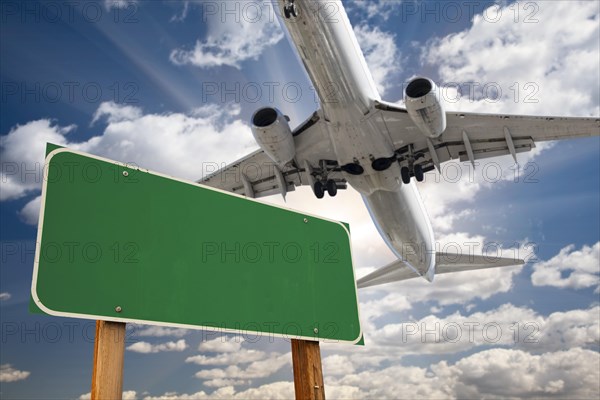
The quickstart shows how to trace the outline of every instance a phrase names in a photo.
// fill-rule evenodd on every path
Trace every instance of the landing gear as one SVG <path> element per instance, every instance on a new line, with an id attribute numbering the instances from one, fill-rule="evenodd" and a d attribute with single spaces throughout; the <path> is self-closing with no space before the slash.
<path id="1" fill-rule="evenodd" d="M 409 184 L 412 176 L 414 176 L 417 182 L 422 182 L 424 179 L 424 172 L 423 164 L 416 164 L 416 162 L 424 157 L 423 152 L 415 152 L 412 145 L 410 145 L 405 148 L 398 150 L 402 154 L 398 157 L 398 161 L 403 165 L 400 170 L 402 182 L 405 184 Z"/>
<path id="2" fill-rule="evenodd" d="M 295 4 L 293 0 L 291 0 L 289 4 L 285 5 L 283 9 L 285 18 L 288 19 L 292 17 L 294 17 L 294 18 L 298 16 L 298 11 Z"/>
<path id="3" fill-rule="evenodd" d="M 414 168 L 414 174 L 415 178 L 418 182 L 422 182 L 424 179 L 424 174 L 423 169 L 421 165 L 415 165 Z"/>
<path id="4" fill-rule="evenodd" d="M 326 188 L 328 193 L 330 197 L 335 197 L 337 193 L 337 186 L 336 182 L 332 180 L 328 180 L 326 183 Z"/>
<path id="5" fill-rule="evenodd" d="M 404 184 L 409 184 L 410 182 L 411 176 L 410 171 L 408 167 L 405 166 L 401 168 L 401 177 Z"/>
<path id="6" fill-rule="evenodd" d="M 313 189 L 315 195 L 318 199 L 322 199 L 324 197 L 325 189 L 324 185 L 319 181 L 315 182 Z"/>
<path id="7" fill-rule="evenodd" d="M 334 180 L 328 180 L 324 183 L 320 181 L 315 182 L 313 189 L 315 196 L 319 199 L 324 198 L 325 192 L 331 197 L 335 197 L 338 191 L 337 184 Z"/>
<path id="8" fill-rule="evenodd" d="M 401 174 L 402 182 L 405 184 L 409 184 L 411 179 L 411 175 L 412 177 L 413 175 L 418 182 L 422 182 L 424 179 L 424 173 L 423 169 L 421 165 L 414 165 L 412 172 L 412 174 L 410 168 L 405 166 L 401 168 Z"/>

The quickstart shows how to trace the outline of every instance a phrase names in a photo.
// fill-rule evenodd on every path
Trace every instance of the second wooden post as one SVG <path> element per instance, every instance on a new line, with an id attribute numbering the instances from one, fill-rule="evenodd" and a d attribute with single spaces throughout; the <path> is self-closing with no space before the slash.
<path id="1" fill-rule="evenodd" d="M 110 400 L 122 398 L 123 367 L 124 359 L 125 336 L 126 323 L 103 321 L 97 321 L 94 354 L 94 363 L 92 379 L 91 396 L 91 400 Z"/>
<path id="2" fill-rule="evenodd" d="M 295 394 L 297 400 L 325 400 L 325 395 L 320 351 L 320 346 L 318 341 L 309 341 L 292 339 L 291 343 L 292 351 L 293 366 Z"/>

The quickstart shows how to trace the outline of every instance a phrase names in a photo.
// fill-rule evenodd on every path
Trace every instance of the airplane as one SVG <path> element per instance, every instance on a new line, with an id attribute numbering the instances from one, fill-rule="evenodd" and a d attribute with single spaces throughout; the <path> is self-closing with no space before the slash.
<path id="1" fill-rule="evenodd" d="M 435 274 L 523 264 L 523 260 L 504 258 L 436 252 L 433 230 L 415 183 L 423 181 L 425 173 L 434 169 L 440 170 L 440 164 L 453 159 L 471 163 L 486 158 L 510 154 L 517 163 L 517 154 L 532 150 L 537 142 L 600 135 L 600 118 L 551 117 L 457 112 L 446 111 L 436 84 L 428 77 L 416 77 L 404 88 L 405 107 L 381 99 L 343 6 L 340 0 L 278 0 L 282 21 L 319 97 L 321 107 L 295 129 L 289 126 L 289 118 L 273 107 L 259 108 L 251 118 L 252 133 L 260 149 L 202 179 L 198 183 L 254 198 L 278 194 L 285 196 L 297 186 L 310 185 L 316 197 L 332 196 L 349 185 L 360 193 L 381 236 L 398 259 L 358 280 L 358 288 L 372 286 L 421 276 L 432 282 Z"/>

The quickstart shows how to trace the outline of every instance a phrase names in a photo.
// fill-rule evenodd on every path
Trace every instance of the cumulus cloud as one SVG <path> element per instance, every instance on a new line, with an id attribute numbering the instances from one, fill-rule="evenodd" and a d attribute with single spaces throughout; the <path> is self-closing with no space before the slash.
<path id="1" fill-rule="evenodd" d="M 468 83 L 473 82 L 479 86 L 470 85 L 468 89 L 474 89 L 474 94 L 465 95 L 471 90 L 464 89 L 462 96 L 448 95 L 448 99 L 452 99 L 451 109 L 491 112 L 509 112 L 529 114 L 590 116 L 599 114 L 600 93 L 594 89 L 600 87 L 599 67 L 597 53 L 600 45 L 599 6 L 597 2 L 582 1 L 536 2 L 537 9 L 534 18 L 526 19 L 532 10 L 523 8 L 525 3 L 517 4 L 521 16 L 515 21 L 514 5 L 493 5 L 482 14 L 475 15 L 471 26 L 464 31 L 432 40 L 424 48 L 423 61 L 437 68 L 442 82 Z M 499 93 L 491 92 L 486 96 L 482 89 L 486 85 L 491 88 L 501 88 Z"/>
<path id="2" fill-rule="evenodd" d="M 549 115 L 587 116 L 599 114 L 600 91 L 589 89 L 599 87 L 600 67 L 597 57 L 597 50 L 600 45 L 598 20 L 600 13 L 598 4 L 593 2 L 544 2 L 536 3 L 535 18 L 525 20 L 532 10 L 523 3 L 517 4 L 521 16 L 515 21 L 515 5 L 493 5 L 482 14 L 475 15 L 470 27 L 460 32 L 431 40 L 423 46 L 422 61 L 430 67 L 436 69 L 441 82 L 447 86 L 440 90 L 447 109 L 492 113 L 511 113 Z M 441 175 L 436 170 L 426 174 L 426 182 L 419 186 L 436 231 L 451 232 L 455 222 L 468 215 L 472 211 L 463 204 L 472 202 L 480 191 L 522 176 L 525 168 L 517 168 L 510 156 L 479 161 L 474 170 L 469 163 L 450 162 L 443 165 Z M 518 163 L 525 166 L 553 143 L 537 143 L 533 152 L 518 154 Z M 501 88 L 498 93 L 484 93 L 483 88 L 486 84 L 490 88 Z M 458 91 L 453 83 L 466 84 Z M 457 181 L 452 178 L 456 175 L 463 177 Z M 455 208 L 462 203 L 461 211 Z"/>
<path id="3" fill-rule="evenodd" d="M 214 385 L 218 379 L 224 382 L 233 380 L 240 381 L 253 379 L 266 378 L 271 376 L 283 367 L 287 365 L 291 365 L 291 353 L 274 353 L 267 359 L 252 362 L 242 369 L 237 365 L 231 365 L 225 368 L 204 369 L 197 372 L 195 376 L 200 379 L 207 381 L 212 381 Z"/>
<path id="4" fill-rule="evenodd" d="M 531 397 L 594 398 L 598 396 L 598 387 L 600 359 L 595 351 L 576 348 L 571 350 L 533 355 L 520 350 L 500 349 L 492 349 L 480 352 L 461 359 L 451 366 L 445 361 L 425 367 L 407 367 L 396 365 L 378 370 L 371 369 L 337 378 L 326 379 L 325 385 L 326 391 L 337 386 L 352 388 L 363 398 L 396 398 L 398 393 L 410 393 L 413 398 L 488 398 Z"/>
<path id="5" fill-rule="evenodd" d="M 254 150 L 256 145 L 248 126 L 236 117 L 239 113 L 239 107 L 206 107 L 195 110 L 189 115 L 180 113 L 144 114 L 140 108 L 108 102 L 100 105 L 94 116 L 94 121 L 105 120 L 106 126 L 102 134 L 82 142 L 70 141 L 67 135 L 75 126 L 61 126 L 51 120 L 43 119 L 16 126 L 7 135 L 0 138 L 0 153 L 2 160 L 1 200 L 13 200 L 40 191 L 44 175 L 43 163 L 46 142 L 52 143 L 136 165 L 180 178 L 195 180 L 200 178 L 208 168 L 216 169 Z M 40 198 L 33 198 L 19 214 L 26 223 L 37 224 Z M 222 151 L 223 147 L 229 149 L 225 156 Z"/>
<path id="6" fill-rule="evenodd" d="M 138 107 L 127 105 L 117 104 L 113 102 L 102 102 L 94 114 L 91 124 L 93 124 L 102 118 L 105 117 L 108 123 L 115 123 L 125 121 L 139 119 L 142 115 L 142 110 Z"/>
<path id="7" fill-rule="evenodd" d="M 2 292 L 1 294 L 0 292 L 0 301 L 6 301 L 10 299 L 12 297 L 10 293 L 6 292 Z"/>
<path id="8" fill-rule="evenodd" d="M 41 196 L 37 196 L 30 201 L 24 206 L 22 210 L 19 211 L 19 215 L 22 221 L 30 225 L 35 225 L 38 223 L 41 204 Z"/>
<path id="9" fill-rule="evenodd" d="M 191 330 L 180 328 L 173 328 L 161 326 L 145 325 L 134 325 L 130 324 L 127 326 L 133 326 L 133 331 L 134 335 L 138 336 L 147 337 L 182 337 L 188 334 Z"/>
<path id="10" fill-rule="evenodd" d="M 366 25 L 359 25 L 354 27 L 354 31 L 378 90 L 382 96 L 384 94 L 400 71 L 400 61 L 399 52 L 395 42 L 395 36 L 390 33 L 381 31 L 379 28 Z"/>
<path id="11" fill-rule="evenodd" d="M 232 3 L 231 7 L 235 7 L 235 18 L 230 12 L 227 17 L 220 18 L 218 13 L 216 17 L 208 17 L 209 28 L 208 35 L 205 40 L 197 40 L 193 48 L 177 48 L 170 53 L 170 60 L 177 65 L 191 65 L 203 68 L 229 66 L 240 69 L 243 61 L 250 60 L 257 60 L 264 50 L 277 44 L 284 36 L 271 4 L 267 2 L 261 3 L 251 1 L 251 6 L 246 6 L 247 1 Z M 223 12 L 222 8 L 227 7 L 226 3 L 215 3 L 217 13 Z"/>
<path id="12" fill-rule="evenodd" d="M 180 352 L 185 350 L 188 346 L 185 339 L 181 339 L 176 342 L 171 341 L 166 343 L 154 344 L 142 341 L 129 345 L 126 349 L 134 352 L 148 354 L 148 353 L 171 352 Z"/>
<path id="13" fill-rule="evenodd" d="M 238 351 L 218 354 L 214 356 L 198 355 L 186 358 L 185 363 L 194 363 L 198 365 L 226 365 L 243 364 L 263 360 L 267 358 L 268 354 L 262 351 L 249 349 L 240 349 Z"/>
<path id="14" fill-rule="evenodd" d="M 575 348 L 565 351 L 550 352 L 536 355 L 517 349 L 490 349 L 467 356 L 451 364 L 444 361 L 421 367 L 393 365 L 382 368 L 366 368 L 342 375 L 325 375 L 326 398 L 397 398 L 399 393 L 410 393 L 412 398 L 426 399 L 437 398 L 487 398 L 491 399 L 512 398 L 598 398 L 600 391 L 598 384 L 600 377 L 600 359 L 597 352 L 579 348 Z M 160 396 L 145 396 L 146 400 L 170 400 L 220 398 L 243 399 L 249 398 L 276 399 L 293 397 L 293 382 L 276 382 L 237 392 L 233 386 L 224 386 L 212 392 L 180 393 L 166 393 Z"/>
<path id="15" fill-rule="evenodd" d="M 489 347 L 502 346 L 515 346 L 531 352 L 542 352 L 564 350 L 571 348 L 592 346 L 600 341 L 600 307 L 594 307 L 587 310 L 574 310 L 566 312 L 557 312 L 545 317 L 529 308 L 505 304 L 493 310 L 465 315 L 458 312 L 442 317 L 430 315 L 417 321 L 387 324 L 372 331 L 368 336 L 373 345 L 375 354 L 401 351 L 402 354 L 434 354 L 455 353 L 485 346 Z"/>
<path id="16" fill-rule="evenodd" d="M 8 134 L 0 137 L 0 156 L 2 167 L 0 174 L 1 182 L 0 201 L 17 199 L 40 189 L 43 176 L 43 164 L 45 148 L 47 141 L 58 145 L 65 145 L 68 141 L 66 135 L 75 129 L 74 125 L 60 127 L 52 120 L 42 119 L 13 127 Z"/>
<path id="17" fill-rule="evenodd" d="M 323 358 L 322 362 L 323 372 L 324 376 L 341 376 L 354 373 L 355 369 L 348 356 L 338 355 L 331 355 Z"/>
<path id="18" fill-rule="evenodd" d="M 583 246 L 580 250 L 576 250 L 574 245 L 570 245 L 560 250 L 559 254 L 549 260 L 534 264 L 534 271 L 531 278 L 533 285 L 538 286 L 550 286 L 562 288 L 580 289 L 591 287 L 597 287 L 597 292 L 600 285 L 600 242 L 592 246 Z"/>
<path id="19" fill-rule="evenodd" d="M 222 387 L 212 393 L 208 393 L 203 391 L 188 394 L 168 393 L 155 397 L 151 396 L 144 397 L 144 400 L 176 400 L 199 399 L 212 399 L 216 398 L 237 400 L 254 399 L 274 400 L 292 398 L 294 397 L 294 388 L 292 382 L 276 382 L 263 385 L 256 388 L 251 388 L 237 393 L 233 386 L 228 386 Z"/>
<path id="20" fill-rule="evenodd" d="M 30 375 L 30 371 L 23 371 L 15 369 L 9 364 L 2 364 L 0 367 L 0 382 L 14 382 L 26 379 Z"/>
<path id="21" fill-rule="evenodd" d="M 241 350 L 242 343 L 244 342 L 244 338 L 239 336 L 222 336 L 214 339 L 209 340 L 201 342 L 198 348 L 199 352 L 229 353 L 237 352 Z"/>

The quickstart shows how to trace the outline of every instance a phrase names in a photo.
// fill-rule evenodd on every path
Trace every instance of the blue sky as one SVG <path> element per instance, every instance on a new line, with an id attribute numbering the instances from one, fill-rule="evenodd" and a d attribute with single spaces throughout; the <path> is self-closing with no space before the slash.
<path id="1" fill-rule="evenodd" d="M 278 21 L 262 2 L 243 2 L 228 15 L 223 2 L 129 2 L 97 1 L 55 2 L 51 3 L 1 1 L 0 53 L 1 97 L 0 123 L 2 168 L 0 213 L 1 223 L 0 314 L 2 329 L 0 360 L 0 395 L 4 398 L 77 398 L 89 392 L 93 346 L 93 321 L 61 319 L 27 313 L 41 181 L 39 173 L 47 140 L 185 179 L 198 179 L 203 173 L 202 162 L 230 162 L 256 148 L 249 130 L 249 117 L 259 106 L 274 105 L 290 116 L 295 127 L 317 107 L 310 84 Z M 529 257 L 525 267 L 437 277 L 432 285 L 421 279 L 358 292 L 367 346 L 322 345 L 325 382 L 328 398 L 397 398 L 400 393 L 422 398 L 499 397 L 597 398 L 600 379 L 599 263 L 600 239 L 600 143 L 597 137 L 541 145 L 532 153 L 519 155 L 519 171 L 508 156 L 483 163 L 473 172 L 468 164 L 454 163 L 442 170 L 442 176 L 431 173 L 419 187 L 440 244 L 502 244 L 506 252 Z M 599 10 L 597 2 L 470 2 L 346 1 L 345 6 L 383 99 L 401 102 L 403 83 L 415 75 L 427 75 L 446 88 L 447 110 L 597 117 L 600 113 Z M 283 340 L 250 342 L 208 332 L 130 326 L 127 345 L 124 388 L 127 398 L 291 397 L 293 393 L 289 343 Z M 351 223 L 356 275 L 361 276 L 394 259 L 372 224 L 358 194 L 351 190 L 318 202 L 306 187 L 288 195 L 287 206 Z M 457 324 L 464 330 L 460 340 L 435 342 L 433 335 L 421 337 L 421 327 L 440 333 Z M 483 327 L 501 327 L 502 335 L 495 341 Z M 501 89 L 501 93 L 483 93 L 486 85 Z M 252 5 L 260 5 L 261 19 L 252 14 Z M 462 179 L 455 181 L 450 172 L 461 171 Z M 457 97 L 452 83 L 460 83 L 462 90 Z M 465 327 L 476 326 L 470 339 Z M 420 334 L 405 335 L 416 326 Z M 284 205 L 280 198 L 266 200 Z"/>

